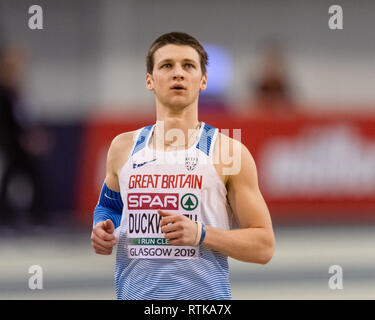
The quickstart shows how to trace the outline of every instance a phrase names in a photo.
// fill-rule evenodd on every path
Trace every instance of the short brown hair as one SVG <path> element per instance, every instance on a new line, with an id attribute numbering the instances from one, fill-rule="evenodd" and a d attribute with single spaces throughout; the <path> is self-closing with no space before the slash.
<path id="1" fill-rule="evenodd" d="M 146 59 L 147 73 L 152 74 L 154 65 L 154 59 L 153 55 L 158 49 L 164 46 L 169 44 L 182 45 L 186 45 L 190 46 L 196 50 L 199 55 L 200 59 L 200 64 L 203 76 L 206 72 L 206 67 L 208 64 L 208 55 L 201 44 L 200 44 L 198 40 L 188 34 L 181 32 L 173 32 L 167 33 L 162 35 L 155 40 L 151 46 L 148 52 Z"/>

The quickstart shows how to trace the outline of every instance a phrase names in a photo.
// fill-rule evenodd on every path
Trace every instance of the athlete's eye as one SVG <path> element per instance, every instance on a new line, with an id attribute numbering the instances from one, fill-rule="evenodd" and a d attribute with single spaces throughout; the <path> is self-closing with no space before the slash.
<path id="1" fill-rule="evenodd" d="M 162 68 L 169 67 L 172 65 L 169 63 L 166 64 L 162 65 Z"/>
<path id="2" fill-rule="evenodd" d="M 184 65 L 190 67 L 188 68 L 194 67 L 192 68 L 196 67 L 194 65 L 190 63 L 187 63 Z"/>

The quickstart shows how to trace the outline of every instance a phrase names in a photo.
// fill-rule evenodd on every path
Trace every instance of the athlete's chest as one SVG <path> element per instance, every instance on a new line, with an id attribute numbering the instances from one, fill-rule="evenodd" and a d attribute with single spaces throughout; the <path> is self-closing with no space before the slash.
<path id="1" fill-rule="evenodd" d="M 119 176 L 120 184 L 128 190 L 133 189 L 194 189 L 201 190 L 207 188 L 211 179 L 212 174 L 216 174 L 215 169 L 210 160 L 199 154 L 199 152 L 188 153 L 180 152 L 164 154 L 157 154 L 148 152 L 130 158 Z"/>

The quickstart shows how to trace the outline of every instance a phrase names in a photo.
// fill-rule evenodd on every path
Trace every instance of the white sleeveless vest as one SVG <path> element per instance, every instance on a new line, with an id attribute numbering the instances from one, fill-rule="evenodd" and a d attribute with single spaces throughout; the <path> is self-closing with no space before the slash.
<path id="1" fill-rule="evenodd" d="M 217 228 L 227 230 L 231 228 L 232 214 L 226 198 L 226 188 L 219 177 L 213 164 L 212 155 L 219 130 L 202 122 L 196 141 L 189 149 L 164 152 L 151 149 L 148 145 L 154 129 L 154 124 L 139 130 L 129 158 L 119 173 L 119 183 L 123 206 L 121 225 L 116 230 L 116 234 L 119 238 L 115 270 L 115 284 L 117 299 L 151 299 L 155 300 L 168 299 L 231 299 L 228 264 L 227 257 L 216 251 L 207 248 L 202 245 L 194 246 L 175 246 L 169 245 L 159 227 L 161 216 L 157 213 L 158 209 L 185 215 L 189 218 Z"/>

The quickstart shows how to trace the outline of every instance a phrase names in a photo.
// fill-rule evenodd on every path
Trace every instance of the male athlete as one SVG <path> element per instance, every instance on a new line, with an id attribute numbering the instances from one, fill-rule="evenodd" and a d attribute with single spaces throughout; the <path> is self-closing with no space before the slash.
<path id="1" fill-rule="evenodd" d="M 231 299 L 227 256 L 250 263 L 266 264 L 272 258 L 274 249 L 274 236 L 269 211 L 258 187 L 256 167 L 250 152 L 243 144 L 222 134 L 215 128 L 198 120 L 198 98 L 200 90 L 205 90 L 207 83 L 206 67 L 208 58 L 206 52 L 196 39 L 185 33 L 174 32 L 160 36 L 151 46 L 147 56 L 147 68 L 146 83 L 147 89 L 155 93 L 157 123 L 132 132 L 122 133 L 114 138 L 108 151 L 105 181 L 95 210 L 91 242 L 96 254 L 110 255 L 114 245 L 118 244 L 115 271 L 116 294 L 118 299 Z M 232 156 L 232 163 L 227 163 Z"/>

